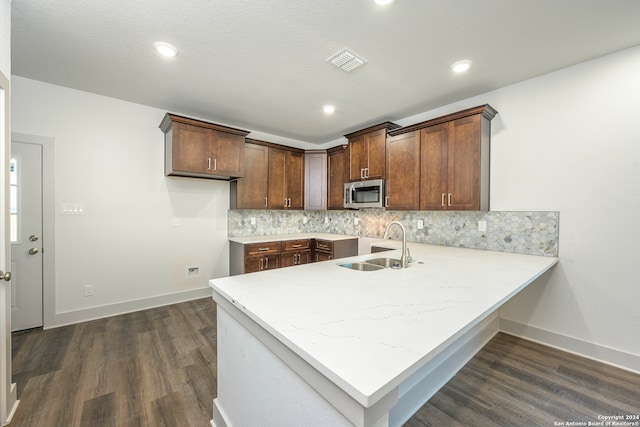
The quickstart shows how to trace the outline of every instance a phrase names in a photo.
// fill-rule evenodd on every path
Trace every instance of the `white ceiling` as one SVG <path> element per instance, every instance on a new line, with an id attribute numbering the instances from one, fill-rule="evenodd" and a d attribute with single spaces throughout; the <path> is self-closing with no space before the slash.
<path id="1" fill-rule="evenodd" d="M 109 96 L 238 127 L 322 145 L 342 135 L 385 120 L 396 120 L 606 54 L 640 44 L 640 0 L 397 0 L 389 6 L 378 6 L 371 0 L 83 0 L 20 0 L 12 2 L 12 73 L 19 76 Z M 369 62 L 349 74 L 325 62 L 332 55 L 345 46 Z M 161 58 L 151 44 L 160 40 L 175 44 L 181 53 L 174 59 Z M 464 75 L 453 75 L 449 66 L 459 59 L 470 59 L 474 66 Z M 332 117 L 324 114 L 321 107 L 329 102 L 337 107 Z"/>

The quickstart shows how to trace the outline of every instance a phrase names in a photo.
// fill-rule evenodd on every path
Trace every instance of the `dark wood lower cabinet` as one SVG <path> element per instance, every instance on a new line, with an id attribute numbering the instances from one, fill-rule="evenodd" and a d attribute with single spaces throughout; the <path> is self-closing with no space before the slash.
<path id="1" fill-rule="evenodd" d="M 283 251 L 280 256 L 280 261 L 281 267 L 290 267 L 290 266 L 306 264 L 311 261 L 311 239 L 304 239 L 300 240 L 282 241 Z"/>
<path id="2" fill-rule="evenodd" d="M 250 273 L 280 268 L 353 256 L 358 255 L 358 238 L 349 238 L 336 240 L 314 239 L 302 239 L 245 244 L 230 241 L 230 275 Z"/>

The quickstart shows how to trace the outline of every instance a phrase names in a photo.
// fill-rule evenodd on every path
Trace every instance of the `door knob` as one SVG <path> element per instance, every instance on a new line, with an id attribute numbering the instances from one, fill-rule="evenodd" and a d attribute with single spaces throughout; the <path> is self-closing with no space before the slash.
<path id="1" fill-rule="evenodd" d="M 28 239 L 30 240 L 28 241 L 34 242 L 38 240 L 40 238 L 36 235 L 30 235 Z"/>
<path id="2" fill-rule="evenodd" d="M 37 248 L 33 248 L 29 249 L 28 253 L 31 255 L 37 254 L 39 251 L 39 249 Z"/>
<path id="3" fill-rule="evenodd" d="M 7 281 L 10 281 L 11 279 L 11 274 L 10 272 L 6 272 L 6 273 L 0 270 L 0 279 Z"/>

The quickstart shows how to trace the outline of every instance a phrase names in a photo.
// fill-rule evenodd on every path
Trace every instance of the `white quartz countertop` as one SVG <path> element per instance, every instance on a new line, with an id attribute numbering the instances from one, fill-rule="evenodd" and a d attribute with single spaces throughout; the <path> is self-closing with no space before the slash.
<path id="1" fill-rule="evenodd" d="M 334 241 L 352 239 L 357 239 L 358 236 L 345 235 L 328 233 L 296 233 L 292 234 L 266 235 L 255 236 L 237 237 L 228 238 L 231 241 L 243 244 L 260 243 L 275 241 L 295 240 L 302 239 L 321 239 L 330 241 Z"/>
<path id="2" fill-rule="evenodd" d="M 444 347 L 492 313 L 501 305 L 557 262 L 557 258 L 409 243 L 414 262 L 407 268 L 398 270 L 357 271 L 339 267 L 342 263 L 382 257 L 399 258 L 401 250 L 396 250 L 211 280 L 215 300 L 224 297 L 364 406 L 370 406 L 429 361 Z"/>

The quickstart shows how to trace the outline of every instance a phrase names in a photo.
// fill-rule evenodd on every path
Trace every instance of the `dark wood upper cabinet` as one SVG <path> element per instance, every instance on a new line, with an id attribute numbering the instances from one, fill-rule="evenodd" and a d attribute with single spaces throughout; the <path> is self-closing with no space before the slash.
<path id="1" fill-rule="evenodd" d="M 420 162 L 421 166 L 420 183 L 420 210 L 445 210 L 446 206 L 447 180 L 448 180 L 447 169 L 448 133 L 449 123 L 435 125 L 418 131 L 420 138 Z"/>
<path id="2" fill-rule="evenodd" d="M 483 105 L 392 131 L 390 137 L 395 138 L 403 134 L 419 133 L 420 147 L 420 166 L 419 205 L 421 210 L 489 210 L 489 165 L 490 143 L 490 122 L 498 112 L 489 105 Z"/>
<path id="3" fill-rule="evenodd" d="M 172 176 L 182 176 L 231 180 L 244 175 L 244 148 L 245 136 L 250 132 L 167 113 L 160 125 L 161 130 L 165 133 L 165 174 Z"/>
<path id="4" fill-rule="evenodd" d="M 303 209 L 304 201 L 304 152 L 269 147 L 268 188 L 268 209 Z"/>
<path id="5" fill-rule="evenodd" d="M 344 209 L 344 183 L 349 182 L 348 175 L 348 154 L 346 145 L 343 145 L 327 150 L 327 166 L 328 170 L 327 175 L 327 209 L 331 210 L 340 209 Z"/>
<path id="6" fill-rule="evenodd" d="M 408 210 L 418 210 L 420 205 L 420 186 L 420 131 L 416 131 L 395 136 L 388 136 L 386 143 L 386 160 L 385 205 L 387 209 Z"/>
<path id="7" fill-rule="evenodd" d="M 231 182 L 230 193 L 230 209 L 304 209 L 304 188 L 305 158 L 303 150 L 248 138 L 244 145 L 245 171 L 245 177 Z"/>
<path id="8" fill-rule="evenodd" d="M 231 208 L 244 209 L 266 209 L 268 198 L 268 180 L 266 179 L 268 175 L 268 156 L 269 150 L 266 146 L 249 143 L 245 143 L 244 147 L 245 163 L 245 173 L 243 178 L 238 179 L 236 183 L 232 183 L 231 188 L 232 197 L 231 204 Z"/>
<path id="9" fill-rule="evenodd" d="M 349 181 L 357 181 L 367 179 L 385 179 L 386 147 L 386 138 L 388 130 L 400 127 L 392 122 L 385 122 L 380 124 L 345 135 L 348 141 L 349 169 Z"/>

